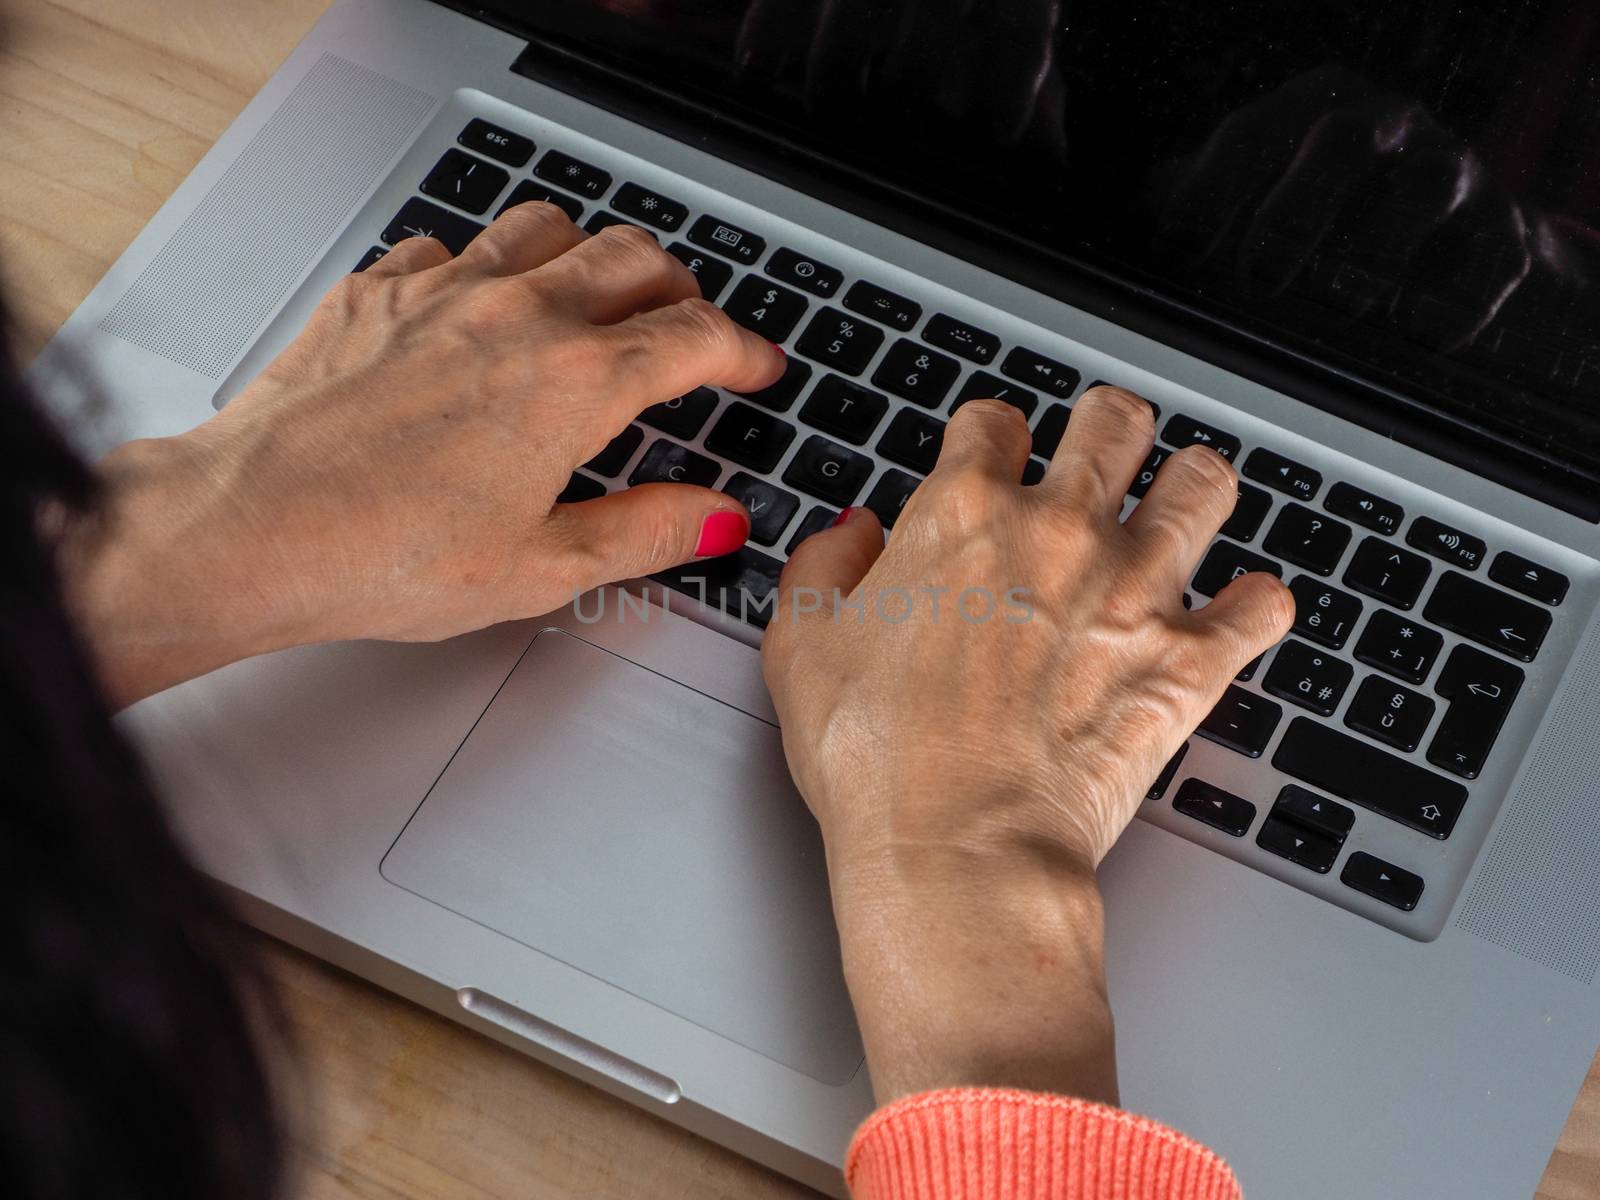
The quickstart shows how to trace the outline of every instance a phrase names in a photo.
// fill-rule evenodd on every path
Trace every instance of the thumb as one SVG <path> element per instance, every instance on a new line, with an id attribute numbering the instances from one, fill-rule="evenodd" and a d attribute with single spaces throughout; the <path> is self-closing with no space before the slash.
<path id="1" fill-rule="evenodd" d="M 877 516 L 869 508 L 855 507 L 842 512 L 832 527 L 806 538 L 791 554 L 780 578 L 775 614 L 780 615 L 813 610 L 810 605 L 795 609 L 792 602 L 795 589 L 804 588 L 829 597 L 853 592 L 884 550 L 883 528 Z"/>
<path id="2" fill-rule="evenodd" d="M 730 496 L 711 489 L 676 483 L 647 483 L 585 502 L 555 505 L 548 520 L 555 524 L 556 543 L 570 550 L 580 577 L 569 581 L 580 590 L 645 575 L 702 558 L 728 554 L 745 544 L 751 525 L 744 506 Z"/>

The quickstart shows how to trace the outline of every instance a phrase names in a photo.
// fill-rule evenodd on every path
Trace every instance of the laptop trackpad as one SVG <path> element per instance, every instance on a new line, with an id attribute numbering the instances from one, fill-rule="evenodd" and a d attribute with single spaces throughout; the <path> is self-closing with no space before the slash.
<path id="1" fill-rule="evenodd" d="M 824 1083 L 842 1085 L 855 1074 L 863 1054 L 840 968 L 819 832 L 789 778 L 775 726 L 558 630 L 540 633 L 383 861 L 382 874 L 392 882 Z"/>

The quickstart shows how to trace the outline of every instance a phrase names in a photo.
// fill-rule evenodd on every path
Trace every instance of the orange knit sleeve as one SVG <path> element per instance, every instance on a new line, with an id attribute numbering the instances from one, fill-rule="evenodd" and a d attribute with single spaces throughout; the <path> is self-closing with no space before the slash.
<path id="1" fill-rule="evenodd" d="M 1147 1119 L 1095 1103 L 1059 1096 L 1010 1090 L 953 1089 L 906 1097 L 874 1113 L 856 1133 L 846 1159 L 846 1179 L 854 1200 L 1214 1200 L 1243 1200 L 1240 1186 L 1228 1166 L 1210 1150 L 1182 1134 Z"/>

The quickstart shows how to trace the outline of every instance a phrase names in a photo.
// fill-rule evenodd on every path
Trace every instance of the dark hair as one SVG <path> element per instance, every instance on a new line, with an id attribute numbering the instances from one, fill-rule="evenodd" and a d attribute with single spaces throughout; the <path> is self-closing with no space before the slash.
<path id="1" fill-rule="evenodd" d="M 25 1200 L 266 1200 L 278 1191 L 284 1168 L 266 1064 L 255 1038 L 246 1002 L 263 995 L 215 887 L 185 859 L 159 809 L 137 757 L 116 729 L 65 611 L 52 548 L 41 535 L 41 517 L 58 509 L 87 520 L 96 502 L 95 476 L 25 395 L 10 350 L 0 341 L 0 955 L 0 1188 Z"/>

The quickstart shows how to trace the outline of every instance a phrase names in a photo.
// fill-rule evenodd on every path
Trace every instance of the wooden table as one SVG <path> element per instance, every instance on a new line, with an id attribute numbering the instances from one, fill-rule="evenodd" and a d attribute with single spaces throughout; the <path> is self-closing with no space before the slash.
<path id="1" fill-rule="evenodd" d="M 354 1196 L 397 1198 L 491 1197 L 797 1200 L 815 1193 L 289 948 L 261 939 L 299 1040 L 298 1141 L 304 1166 L 299 1194 L 322 1200 Z M 12 310 L 16 346 L 25 361 L 44 344 L 326 7 L 327 0 L 59 0 L 0 0 L 0 272 Z M 1589 1200 L 1600 1195 L 1600 1063 L 1598 1059 L 1549 1165 L 1539 1200 Z"/>

